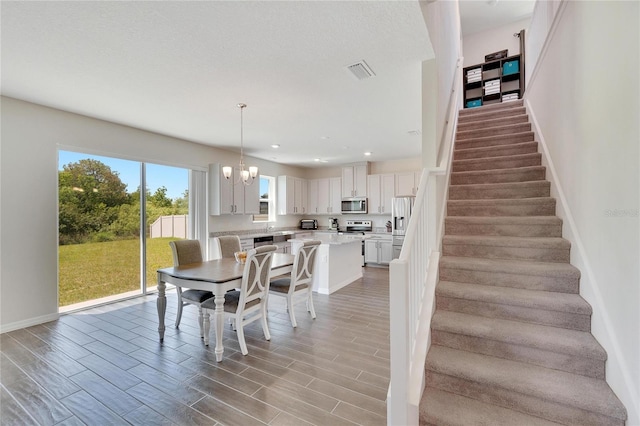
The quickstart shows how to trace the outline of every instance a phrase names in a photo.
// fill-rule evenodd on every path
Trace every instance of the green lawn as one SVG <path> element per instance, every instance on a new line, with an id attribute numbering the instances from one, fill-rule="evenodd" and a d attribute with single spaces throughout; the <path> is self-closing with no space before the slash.
<path id="1" fill-rule="evenodd" d="M 59 247 L 59 305 L 63 306 L 140 289 L 140 240 L 129 240 L 71 245 L 64 245 Z M 157 280 L 156 269 L 173 265 L 173 261 L 171 251 L 168 242 L 177 238 L 155 238 L 147 240 L 147 287 L 156 286 Z"/>

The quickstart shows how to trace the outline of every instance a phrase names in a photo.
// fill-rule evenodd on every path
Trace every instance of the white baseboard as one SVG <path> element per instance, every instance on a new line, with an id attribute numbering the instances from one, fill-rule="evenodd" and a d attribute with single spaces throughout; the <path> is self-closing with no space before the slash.
<path id="1" fill-rule="evenodd" d="M 32 318 L 26 320 L 5 324 L 0 325 L 0 334 L 32 326 L 48 322 L 54 321 L 59 319 L 59 313 L 56 313 L 43 316 Z"/>

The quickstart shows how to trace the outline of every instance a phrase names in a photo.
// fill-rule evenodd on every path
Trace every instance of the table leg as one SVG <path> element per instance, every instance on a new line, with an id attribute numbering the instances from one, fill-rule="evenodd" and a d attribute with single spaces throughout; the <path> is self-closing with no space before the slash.
<path id="1" fill-rule="evenodd" d="M 166 298 L 165 291 L 166 285 L 164 281 L 163 282 L 159 273 L 158 276 L 158 284 L 157 288 L 158 292 L 157 304 L 158 318 L 159 325 L 158 329 L 160 340 L 160 342 L 163 342 L 165 329 L 165 324 L 164 324 L 166 309 Z"/>
<path id="2" fill-rule="evenodd" d="M 216 343 L 215 349 L 216 359 L 219 363 L 222 359 L 224 349 L 223 344 L 224 318 L 224 295 L 215 295 L 215 305 L 216 305 L 214 317 L 215 321 L 215 325 Z"/>

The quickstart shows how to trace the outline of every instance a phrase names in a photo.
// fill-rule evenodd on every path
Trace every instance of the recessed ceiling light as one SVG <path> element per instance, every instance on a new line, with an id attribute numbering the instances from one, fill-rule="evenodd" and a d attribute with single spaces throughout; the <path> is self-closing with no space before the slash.
<path id="1" fill-rule="evenodd" d="M 320 158 L 315 158 L 314 161 L 316 162 L 320 162 L 321 161 Z"/>
<path id="2" fill-rule="evenodd" d="M 367 156 L 371 156 L 372 154 L 372 152 L 365 152 L 364 155 Z"/>
<path id="3" fill-rule="evenodd" d="M 281 146 L 278 144 L 272 144 L 271 147 L 275 149 L 279 148 Z"/>

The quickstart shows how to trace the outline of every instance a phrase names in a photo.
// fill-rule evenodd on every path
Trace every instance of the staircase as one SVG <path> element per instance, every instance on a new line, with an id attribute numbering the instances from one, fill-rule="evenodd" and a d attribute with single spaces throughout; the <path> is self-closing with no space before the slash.
<path id="1" fill-rule="evenodd" d="M 591 306 L 578 295 L 580 272 L 570 264 L 570 243 L 562 238 L 562 222 L 555 214 L 555 199 L 550 198 L 550 188 L 523 102 L 518 101 L 460 111 L 452 170 L 436 297 L 436 309 L 432 322 L 432 343 L 426 361 L 426 387 L 420 406 L 420 424 L 439 425 L 625 425 L 626 410 L 605 381 L 606 353 L 590 333 Z"/>

